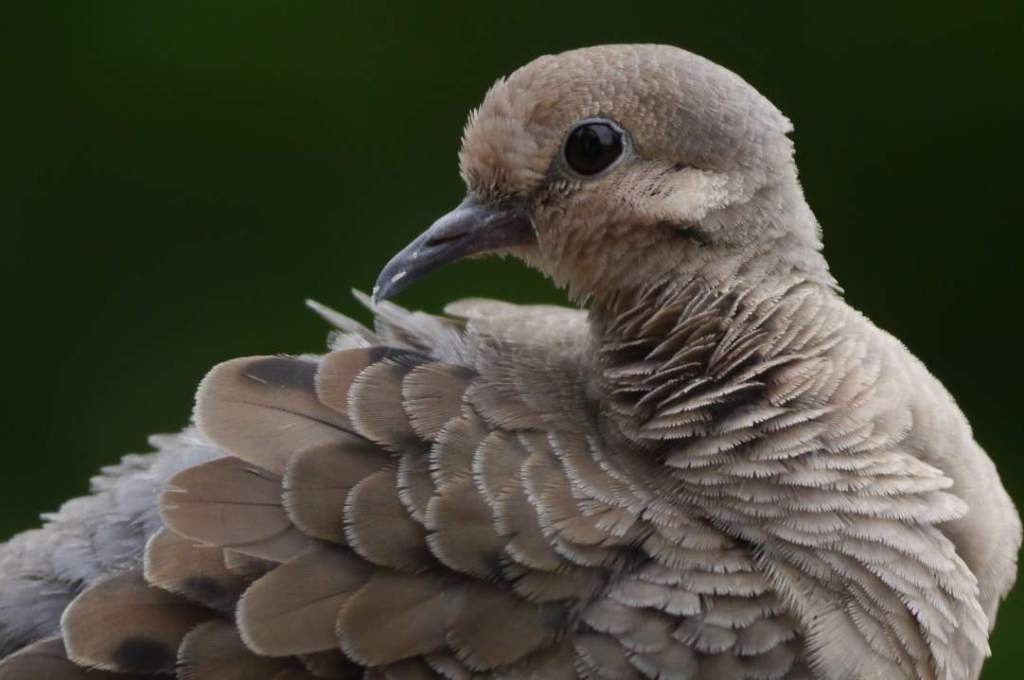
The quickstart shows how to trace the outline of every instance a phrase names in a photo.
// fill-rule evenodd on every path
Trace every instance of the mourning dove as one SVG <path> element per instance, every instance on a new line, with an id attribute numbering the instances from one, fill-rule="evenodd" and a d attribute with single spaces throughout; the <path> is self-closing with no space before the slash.
<path id="1" fill-rule="evenodd" d="M 466 127 L 459 161 L 468 196 L 386 265 L 370 300 L 375 330 L 316 305 L 337 328 L 328 355 L 241 358 L 216 366 L 198 388 L 193 430 L 155 440 L 156 454 L 130 457 L 95 480 L 94 496 L 68 502 L 43 528 L 15 537 L 0 553 L 0 639 L 7 654 L 0 678 L 139 678 L 168 673 L 184 679 L 417 678 L 902 678 L 955 680 L 978 677 L 999 602 L 1014 581 L 1021 528 L 1014 506 L 950 394 L 904 346 L 845 303 L 822 255 L 819 228 L 799 186 L 787 118 L 740 77 L 698 56 L 667 46 L 625 45 L 588 48 L 540 58 L 494 84 Z M 549 277 L 586 310 L 463 299 L 438 316 L 405 310 L 385 300 L 437 266 L 484 253 L 513 254 Z"/>

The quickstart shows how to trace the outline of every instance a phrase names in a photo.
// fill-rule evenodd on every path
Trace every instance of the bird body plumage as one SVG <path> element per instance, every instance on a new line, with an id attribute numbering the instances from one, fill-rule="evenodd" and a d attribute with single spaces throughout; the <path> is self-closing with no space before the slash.
<path id="1" fill-rule="evenodd" d="M 801 197 L 789 159 L 788 122 L 738 77 L 675 48 L 618 45 L 544 58 L 498 84 L 468 126 L 462 161 L 470 192 L 510 194 L 544 181 L 532 218 L 538 242 L 511 250 L 590 303 L 589 311 L 466 299 L 434 316 L 367 299 L 376 323 L 373 330 L 315 304 L 336 329 L 329 354 L 238 359 L 214 367 L 198 389 L 194 430 L 154 440 L 158 453 L 128 458 L 95 482 L 95 495 L 70 502 L 41 529 L 16 537 L 0 551 L 0 638 L 11 655 L 0 664 L 0 678 L 130 678 L 172 673 L 183 679 L 264 678 L 892 678 L 958 680 L 979 674 L 999 602 L 1013 582 L 1021 527 L 1011 501 L 952 398 L 904 346 L 844 303 L 820 257 L 816 223 Z M 576 190 L 538 171 L 558 142 L 539 133 L 597 113 L 615 115 L 641 153 L 622 171 L 601 219 Z M 707 241 L 684 243 L 650 261 L 644 281 L 625 271 L 630 258 L 586 243 L 564 214 L 576 205 L 589 229 L 638 253 L 651 252 L 668 224 L 698 224 Z M 562 94 L 592 103 L 579 110 L 540 96 L 583 63 L 604 72 L 613 97 L 634 97 L 636 106 L 596 102 L 586 80 Z M 681 115 L 694 145 L 682 155 L 703 169 L 665 167 L 644 126 L 663 138 L 668 114 Z M 669 88 L 722 99 L 715 117 L 691 102 L 681 109 L 656 97 Z M 656 204 L 630 223 L 625 214 L 643 190 Z M 738 127 L 747 143 L 729 146 Z M 652 73 L 649 61 L 672 66 Z"/>

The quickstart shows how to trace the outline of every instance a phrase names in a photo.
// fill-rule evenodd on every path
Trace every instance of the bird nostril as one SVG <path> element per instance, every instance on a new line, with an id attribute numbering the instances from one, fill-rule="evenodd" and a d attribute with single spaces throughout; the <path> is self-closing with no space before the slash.
<path id="1" fill-rule="evenodd" d="M 464 233 L 456 233 L 458 234 L 446 235 L 438 235 L 427 240 L 425 244 L 428 247 L 436 247 L 459 239 L 466 235 Z"/>

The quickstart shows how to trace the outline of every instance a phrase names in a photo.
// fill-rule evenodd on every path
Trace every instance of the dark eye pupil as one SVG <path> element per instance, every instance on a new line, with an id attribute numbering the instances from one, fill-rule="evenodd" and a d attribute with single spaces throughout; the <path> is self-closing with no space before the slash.
<path id="1" fill-rule="evenodd" d="M 565 146 L 565 159 L 571 168 L 582 175 L 593 175 L 607 168 L 621 155 L 623 147 L 621 132 L 607 123 L 596 122 L 580 125 L 570 133 Z"/>

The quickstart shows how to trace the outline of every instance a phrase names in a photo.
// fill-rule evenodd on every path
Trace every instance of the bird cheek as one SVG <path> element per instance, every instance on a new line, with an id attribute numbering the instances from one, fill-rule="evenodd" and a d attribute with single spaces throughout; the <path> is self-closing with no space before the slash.
<path id="1" fill-rule="evenodd" d="M 567 221 L 566 217 L 568 212 L 564 206 L 558 203 L 542 203 L 536 207 L 533 212 L 532 219 L 538 241 L 540 241 L 547 235 L 564 227 Z"/>
<path id="2" fill-rule="evenodd" d="M 689 169 L 675 174 L 659 187 L 643 196 L 636 203 L 637 210 L 653 222 L 671 222 L 684 224 L 701 222 L 710 212 L 724 208 L 730 201 L 729 181 L 724 175 L 693 169 Z"/>

